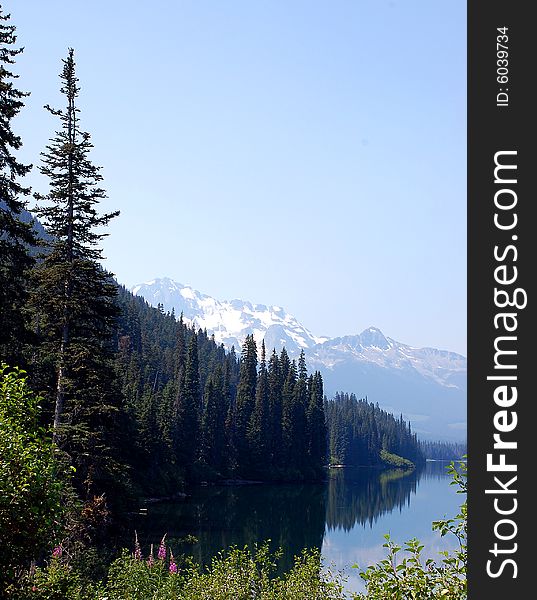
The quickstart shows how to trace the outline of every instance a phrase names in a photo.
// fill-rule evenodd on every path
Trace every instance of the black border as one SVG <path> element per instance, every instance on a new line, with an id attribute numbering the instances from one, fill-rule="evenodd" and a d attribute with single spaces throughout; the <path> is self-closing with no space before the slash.
<path id="1" fill-rule="evenodd" d="M 537 28 L 530 16 L 531 3 L 518 0 L 485 0 L 474 2 L 468 1 L 468 337 L 468 446 L 469 468 L 468 515 L 468 580 L 470 600 L 537 597 L 531 579 L 537 568 L 532 564 L 537 557 L 537 549 L 532 549 L 531 540 L 537 529 L 529 511 L 535 503 L 528 488 L 535 476 L 529 463 L 536 463 L 536 445 L 530 444 L 533 408 L 537 401 L 532 382 L 532 368 L 537 374 L 537 349 L 534 341 L 535 321 L 533 307 L 537 254 L 534 241 L 537 236 L 530 214 L 537 203 L 537 178 L 537 166 L 532 159 L 537 156 L 531 145 L 535 130 L 535 68 L 531 69 L 537 56 Z M 517 523 L 517 551 L 509 556 L 517 562 L 517 577 L 513 578 L 514 568 L 506 566 L 501 576 L 492 579 L 487 573 L 486 562 L 494 556 L 489 551 L 495 542 L 494 525 L 501 517 L 494 511 L 493 496 L 484 492 L 493 485 L 494 474 L 486 471 L 487 454 L 493 451 L 494 415 L 498 409 L 494 402 L 493 392 L 498 382 L 487 381 L 487 376 L 494 374 L 494 340 L 499 334 L 494 325 L 494 316 L 499 310 L 494 305 L 494 269 L 498 264 L 493 253 L 495 244 L 505 247 L 514 232 L 503 232 L 494 227 L 494 195 L 499 187 L 494 182 L 494 154 L 504 150 L 517 150 L 517 217 L 517 261 L 518 279 L 515 286 L 524 288 L 528 295 L 528 307 L 519 311 L 516 349 L 518 401 L 513 408 L 517 412 L 518 424 L 510 439 L 518 441 L 518 448 L 509 452 L 509 460 L 517 463 L 516 482 L 518 509 L 511 518 Z M 509 27 L 509 82 L 505 86 L 497 82 L 496 28 Z M 499 87 L 508 87 L 509 106 L 496 106 Z M 537 442 L 537 431 L 532 435 Z"/>

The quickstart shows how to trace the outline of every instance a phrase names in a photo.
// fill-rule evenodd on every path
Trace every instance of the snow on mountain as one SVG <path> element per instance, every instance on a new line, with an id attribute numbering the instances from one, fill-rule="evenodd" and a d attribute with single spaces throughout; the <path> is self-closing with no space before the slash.
<path id="1" fill-rule="evenodd" d="M 221 301 L 167 278 L 162 278 L 134 286 L 131 290 L 133 294 L 141 296 L 154 306 L 162 304 L 165 311 L 174 310 L 177 317 L 182 312 L 186 321 L 215 335 L 215 340 L 229 348 L 234 345 L 239 348 L 248 334 L 252 334 L 259 345 L 264 338 L 268 348 L 285 346 L 293 354 L 312 347 L 329 339 L 315 336 L 282 308 L 278 306 L 268 306 L 240 300 Z"/>
<path id="2" fill-rule="evenodd" d="M 215 336 L 215 340 L 229 348 L 234 345 L 237 351 L 248 334 L 252 334 L 259 345 L 264 338 L 267 351 L 284 346 L 292 357 L 304 349 L 310 369 L 320 369 L 325 382 L 325 390 L 329 395 L 337 391 L 353 391 L 359 397 L 366 397 L 392 412 L 401 413 L 414 424 L 414 429 L 424 437 L 443 439 L 463 440 L 466 432 L 466 358 L 456 353 L 432 348 L 416 348 L 387 337 L 378 328 L 370 327 L 359 334 L 333 338 L 317 337 L 281 307 L 256 304 L 241 300 L 221 301 L 167 278 L 162 278 L 134 286 L 131 293 L 144 297 L 153 307 L 162 304 L 165 311 L 173 310 L 177 316 L 182 312 L 185 320 Z"/>
<path id="3" fill-rule="evenodd" d="M 307 361 L 310 369 L 318 369 L 322 372 L 326 391 L 330 394 L 338 390 L 352 391 L 359 397 L 367 397 L 388 411 L 397 414 L 401 413 L 412 422 L 413 430 L 423 438 L 462 441 L 466 434 L 466 418 L 467 396 L 466 382 L 467 364 L 466 358 L 456 353 L 432 348 L 415 348 L 384 336 L 380 330 L 372 327 L 357 335 L 331 339 L 316 346 L 307 353 Z"/>
<path id="4" fill-rule="evenodd" d="M 338 363 L 347 361 L 351 357 L 355 360 L 361 362 L 372 363 L 384 368 L 403 370 L 413 369 L 423 376 L 435 380 L 438 384 L 449 387 L 458 387 L 452 380 L 454 373 L 466 373 L 466 358 L 456 353 L 430 348 L 416 348 L 396 341 L 389 337 L 385 337 L 379 329 L 370 327 L 358 335 L 330 339 L 316 347 L 312 354 L 318 363 L 330 368 L 335 367 Z"/>

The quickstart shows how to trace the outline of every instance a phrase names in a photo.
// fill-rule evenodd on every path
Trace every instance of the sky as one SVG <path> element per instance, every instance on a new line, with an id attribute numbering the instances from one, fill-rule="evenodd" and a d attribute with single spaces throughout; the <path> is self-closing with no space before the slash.
<path id="1" fill-rule="evenodd" d="M 63 106 L 58 76 L 69 47 L 74 47 L 80 90 L 81 127 L 93 136 L 92 160 L 101 168 L 108 197 L 102 204 L 102 211 L 121 210 L 103 244 L 107 267 L 127 287 L 158 277 L 168 277 L 222 300 L 235 298 L 284 307 L 316 335 L 337 336 L 355 334 L 372 325 L 394 339 L 415 346 L 430 346 L 466 354 L 466 2 L 355 0 L 176 0 L 133 1 L 3 0 L 4 12 L 10 12 L 24 53 L 17 59 L 18 88 L 32 92 L 13 126 L 25 143 L 18 157 L 35 165 L 58 124 L 42 105 Z M 37 192 L 47 193 L 47 181 L 34 170 L 27 180 Z"/>

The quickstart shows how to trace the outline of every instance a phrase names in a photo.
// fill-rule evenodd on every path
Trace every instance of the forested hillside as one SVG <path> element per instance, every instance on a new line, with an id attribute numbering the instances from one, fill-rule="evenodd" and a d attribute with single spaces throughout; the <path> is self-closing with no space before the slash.
<path id="1" fill-rule="evenodd" d="M 149 493 L 158 490 L 172 492 L 186 480 L 237 478 L 264 480 L 320 479 L 325 462 L 326 444 L 322 380 L 319 373 L 309 374 L 303 356 L 296 362 L 289 359 L 284 349 L 279 355 L 273 350 L 267 359 L 264 346 L 258 350 L 252 337 L 248 338 L 239 358 L 233 350 L 228 353 L 202 330 L 194 330 L 174 315 L 151 307 L 143 299 L 134 296 L 123 288 L 119 288 L 118 302 L 120 309 L 117 337 L 117 364 L 126 410 L 133 433 L 132 443 L 141 477 L 135 476 Z"/>
<path id="2" fill-rule="evenodd" d="M 319 373 L 309 374 L 303 353 L 297 362 L 289 359 L 285 348 L 278 355 L 273 349 L 268 359 L 263 345 L 259 352 L 252 336 L 248 337 L 239 358 L 233 350 L 228 353 L 202 330 L 194 330 L 173 314 L 152 307 L 120 286 L 118 298 L 120 309 L 117 338 L 117 365 L 127 414 L 132 432 L 131 442 L 137 465 L 136 478 L 148 493 L 176 491 L 185 479 L 241 478 L 263 480 L 323 479 L 323 467 L 328 461 L 362 465 L 381 464 L 381 449 L 414 461 L 422 460 L 415 434 L 411 433 L 409 424 L 352 395 L 339 394 L 330 402 L 324 397 L 322 379 Z"/>
<path id="3" fill-rule="evenodd" d="M 72 48 L 61 64 L 60 87 L 64 103 L 63 108 L 46 107 L 57 127 L 42 153 L 39 168 L 47 189 L 33 194 L 40 225 L 34 228 L 26 216 L 30 191 L 19 182 L 30 169 L 15 157 L 23 141 L 11 131 L 11 120 L 22 108 L 26 93 L 17 89 L 11 67 L 21 50 L 16 47 L 15 29 L 0 9 L 0 136 L 0 257 L 1 469 L 0 520 L 3 532 L 9 532 L 9 543 L 0 543 L 0 584 L 16 580 L 27 567 L 56 544 L 76 555 L 82 547 L 88 547 L 143 497 L 177 495 L 190 483 L 210 480 L 323 481 L 328 460 L 342 463 L 375 465 L 396 460 L 404 466 L 421 459 L 418 443 L 408 424 L 351 395 L 326 400 L 320 371 L 309 372 L 303 352 L 293 361 L 284 348 L 280 353 L 255 343 L 253 335 L 247 337 L 238 355 L 218 344 L 203 331 L 189 326 L 182 317 L 151 306 L 119 286 L 113 275 L 103 269 L 102 243 L 109 223 L 119 212 L 102 213 L 100 203 L 106 196 L 101 169 L 91 161 L 91 135 L 82 129 L 78 99 L 81 92 Z"/>
<path id="4" fill-rule="evenodd" d="M 326 419 L 329 433 L 329 455 L 331 463 L 347 465 L 377 465 L 385 462 L 385 453 L 402 457 L 414 463 L 423 462 L 424 458 L 420 449 L 416 434 L 412 433 L 410 424 L 404 421 L 402 415 L 398 418 L 364 399 L 359 399 L 352 393 L 337 393 L 333 399 L 325 402 Z"/>

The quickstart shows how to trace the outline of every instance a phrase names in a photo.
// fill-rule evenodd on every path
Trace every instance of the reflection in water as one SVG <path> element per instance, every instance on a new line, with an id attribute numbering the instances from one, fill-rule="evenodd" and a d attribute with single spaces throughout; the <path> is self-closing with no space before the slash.
<path id="1" fill-rule="evenodd" d="M 233 486 L 200 486 L 193 488 L 186 500 L 150 505 L 146 517 L 138 516 L 134 525 L 145 551 L 151 542 L 156 544 L 165 532 L 175 554 L 185 552 L 204 565 L 219 552 L 232 545 L 244 546 L 271 539 L 271 549 L 282 548 L 283 554 L 280 566 L 283 571 L 291 567 L 293 557 L 306 547 L 322 548 L 323 554 L 340 569 L 356 561 L 363 565 L 382 555 L 383 534 L 392 531 L 400 542 L 415 536 L 430 536 L 431 521 L 446 514 L 454 515 L 460 499 L 447 503 L 449 483 L 443 463 L 428 463 L 426 468 L 410 472 L 364 468 L 330 469 L 327 484 L 272 484 Z M 187 535 L 194 535 L 199 541 L 191 546 L 180 545 L 179 539 Z"/>
<path id="2" fill-rule="evenodd" d="M 232 545 L 253 547 L 254 543 L 269 540 L 272 550 L 281 547 L 283 551 L 281 567 L 287 570 L 292 564 L 292 559 L 306 547 L 321 548 L 325 525 L 327 486 L 322 484 L 296 485 L 261 485 L 197 487 L 191 490 L 191 496 L 180 502 L 158 504 L 151 507 L 147 517 L 138 517 L 136 527 L 142 544 L 156 543 L 165 532 L 173 550 L 178 539 L 183 538 L 188 534 L 195 536 L 198 540 L 188 551 L 198 563 L 205 564 L 220 551 Z"/>
<path id="3" fill-rule="evenodd" d="M 338 529 L 349 531 L 357 525 L 373 524 L 380 516 L 397 508 L 401 509 L 410 503 L 410 495 L 416 491 L 416 485 L 422 470 L 407 471 L 394 469 L 386 470 L 355 467 L 357 468 L 330 469 L 330 474 L 326 520 L 327 530 Z"/>
<path id="4" fill-rule="evenodd" d="M 364 583 L 358 572 L 386 557 L 384 534 L 388 533 L 395 542 L 402 544 L 415 536 L 424 544 L 423 559 L 442 560 L 438 552 L 455 549 L 457 542 L 453 536 L 441 537 L 438 531 L 432 532 L 432 521 L 457 514 L 460 505 L 464 499 L 450 483 L 451 479 L 446 472 L 446 463 L 428 463 L 421 471 L 393 480 L 390 471 L 384 471 L 378 481 L 378 490 L 374 482 L 364 486 L 366 492 L 354 489 L 352 481 L 359 482 L 364 475 L 350 471 L 342 479 L 350 484 L 344 484 L 341 497 L 358 507 L 367 507 L 364 495 L 368 495 L 372 502 L 376 503 L 377 510 L 369 514 L 358 508 L 348 514 L 338 506 L 336 510 L 339 514 L 331 523 L 329 517 L 323 542 L 322 553 L 326 564 L 333 564 L 346 573 L 348 579 L 346 587 L 349 592 L 364 592 Z M 359 570 L 351 568 L 355 564 L 359 565 Z M 331 509 L 329 501 L 328 514 Z"/>

